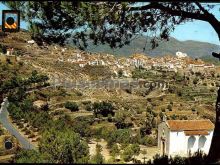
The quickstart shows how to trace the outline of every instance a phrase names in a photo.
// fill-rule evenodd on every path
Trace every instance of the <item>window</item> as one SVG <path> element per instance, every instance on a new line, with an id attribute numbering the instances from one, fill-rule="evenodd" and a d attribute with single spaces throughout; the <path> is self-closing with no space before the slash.
<path id="1" fill-rule="evenodd" d="M 188 140 L 188 144 L 187 151 L 188 149 L 188 154 L 190 154 L 193 147 L 194 147 L 196 139 L 194 136 L 190 136 Z"/>
<path id="2" fill-rule="evenodd" d="M 205 144 L 205 143 L 207 139 L 205 136 L 200 136 L 199 141 L 199 150 L 202 150 L 204 148 Z"/>

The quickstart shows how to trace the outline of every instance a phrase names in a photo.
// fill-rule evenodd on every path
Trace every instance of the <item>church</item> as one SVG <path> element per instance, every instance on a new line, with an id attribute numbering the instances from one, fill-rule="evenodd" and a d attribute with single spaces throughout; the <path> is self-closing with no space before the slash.
<path id="1" fill-rule="evenodd" d="M 210 147 L 214 129 L 214 124 L 209 120 L 166 120 L 165 116 L 163 120 L 158 126 L 158 146 L 162 155 L 175 156 L 175 155 L 184 156 L 189 156 L 198 151 L 202 151 L 203 153 L 208 154 Z"/>

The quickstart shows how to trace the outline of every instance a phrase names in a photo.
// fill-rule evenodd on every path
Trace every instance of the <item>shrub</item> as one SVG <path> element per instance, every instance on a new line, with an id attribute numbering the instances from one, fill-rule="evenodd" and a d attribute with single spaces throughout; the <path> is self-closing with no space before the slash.
<path id="1" fill-rule="evenodd" d="M 26 127 L 21 130 L 24 132 L 26 132 L 28 129 Z"/>
<path id="2" fill-rule="evenodd" d="M 31 134 L 31 131 L 27 129 L 25 132 L 26 136 L 27 135 Z"/>
<path id="3" fill-rule="evenodd" d="M 39 136 L 36 140 L 36 141 L 40 141 L 41 139 Z"/>
<path id="4" fill-rule="evenodd" d="M 33 133 L 32 133 L 27 137 L 29 138 L 33 138 L 37 136 Z"/>
<path id="5" fill-rule="evenodd" d="M 90 101 L 82 101 L 83 106 L 84 105 L 87 105 L 93 103 Z"/>
<path id="6" fill-rule="evenodd" d="M 162 113 L 163 112 L 166 112 L 165 108 L 161 108 Z"/>
<path id="7" fill-rule="evenodd" d="M 25 126 L 21 123 L 17 123 L 18 128 L 20 129 L 24 127 Z"/>
<path id="8" fill-rule="evenodd" d="M 96 102 L 93 104 L 93 110 L 96 117 L 99 115 L 104 116 L 102 117 L 107 117 L 110 113 L 113 117 L 114 115 L 115 114 L 113 110 L 114 110 L 114 108 L 112 104 L 108 102 L 103 101 L 103 102 L 100 103 Z"/>
<path id="9" fill-rule="evenodd" d="M 115 125 L 117 128 L 118 129 L 124 129 L 129 128 L 133 126 L 133 123 L 127 122 L 119 122 L 121 121 L 117 122 L 116 121 Z"/>
<path id="10" fill-rule="evenodd" d="M 168 110 L 171 111 L 172 111 L 172 105 L 170 103 L 167 107 Z"/>
<path id="11" fill-rule="evenodd" d="M 199 79 L 197 77 L 193 80 L 193 84 L 196 85 L 198 83 Z"/>
<path id="12" fill-rule="evenodd" d="M 195 112 L 196 110 L 194 106 L 191 110 L 193 111 L 191 112 Z"/>
<path id="13" fill-rule="evenodd" d="M 72 112 L 75 111 L 79 111 L 79 107 L 78 106 L 75 102 L 71 102 L 67 101 L 64 106 L 66 107 L 64 108 L 66 108 L 72 111 Z"/>
<path id="14" fill-rule="evenodd" d="M 93 110 L 91 105 L 86 105 L 85 110 L 88 111 L 92 111 Z"/>
<path id="15" fill-rule="evenodd" d="M 110 113 L 108 116 L 108 120 L 107 118 L 108 122 L 112 122 L 113 121 L 112 116 Z"/>

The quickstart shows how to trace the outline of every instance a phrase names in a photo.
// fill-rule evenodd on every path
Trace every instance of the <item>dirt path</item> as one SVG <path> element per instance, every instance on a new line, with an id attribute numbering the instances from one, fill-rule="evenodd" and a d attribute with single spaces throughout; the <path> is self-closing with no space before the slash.
<path id="1" fill-rule="evenodd" d="M 95 140 L 91 140 L 91 143 L 87 144 L 89 145 L 89 151 L 91 156 L 95 155 L 96 153 L 96 145 L 97 143 L 102 146 L 102 150 L 101 153 L 105 159 L 106 161 L 110 159 L 111 157 L 111 156 L 108 149 L 107 148 L 107 142 L 103 140 L 105 139 L 101 139 L 101 141 L 97 142 Z"/>

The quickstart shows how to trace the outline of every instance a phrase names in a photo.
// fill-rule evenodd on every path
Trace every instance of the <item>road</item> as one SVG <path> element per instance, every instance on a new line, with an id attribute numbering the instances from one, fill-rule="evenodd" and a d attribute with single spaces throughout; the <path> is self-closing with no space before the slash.
<path id="1" fill-rule="evenodd" d="M 27 149 L 36 149 L 35 146 L 30 143 L 26 138 L 22 136 L 19 132 L 12 124 L 9 120 L 8 118 L 9 112 L 8 114 L 7 108 L 8 104 L 9 104 L 7 99 L 4 99 L 4 100 L 1 105 L 0 112 L 0 121 L 3 126 L 8 130 L 11 135 L 15 136 L 21 145 L 22 148 Z"/>

